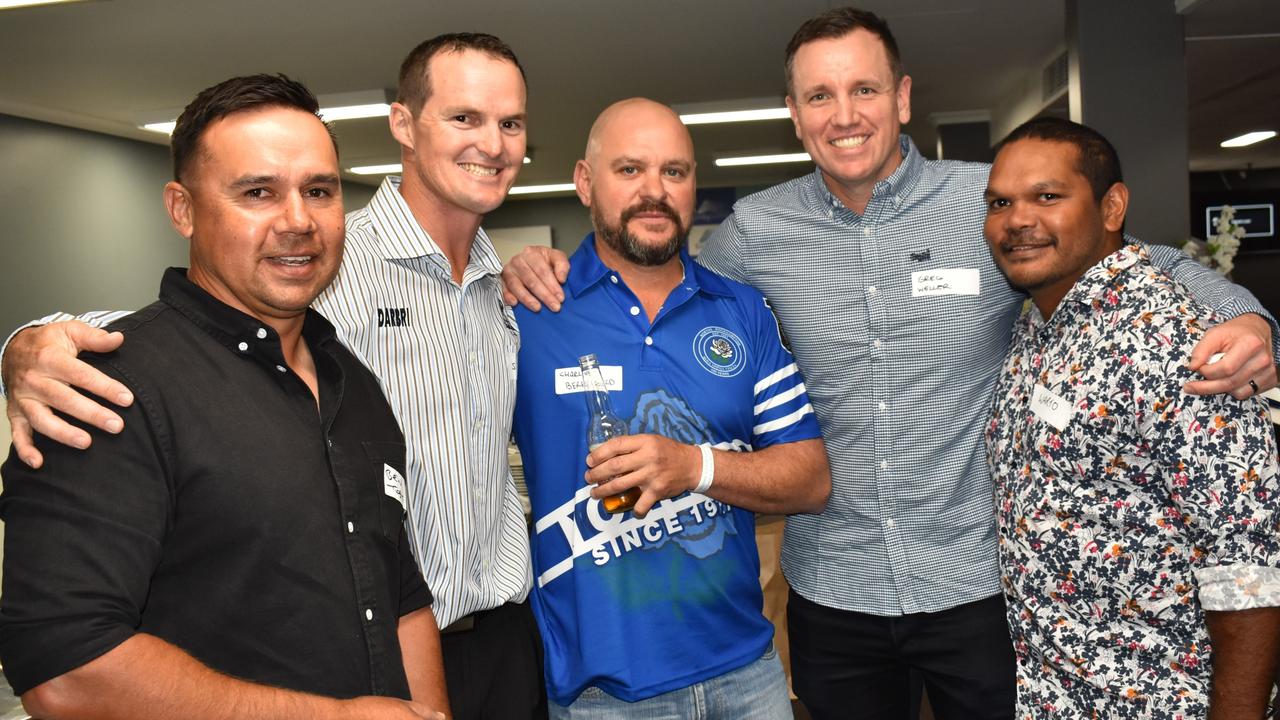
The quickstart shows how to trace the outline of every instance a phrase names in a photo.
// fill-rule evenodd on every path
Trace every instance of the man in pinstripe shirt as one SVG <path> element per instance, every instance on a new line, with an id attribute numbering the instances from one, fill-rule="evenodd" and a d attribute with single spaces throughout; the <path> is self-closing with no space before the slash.
<path id="1" fill-rule="evenodd" d="M 992 480 L 983 456 L 982 425 L 1015 316 L 1026 296 L 1010 287 L 991 259 L 982 236 L 986 164 L 925 161 L 899 127 L 910 118 L 910 86 L 888 26 L 877 15 L 840 7 L 804 23 L 787 50 L 788 99 L 796 131 L 818 168 L 813 174 L 740 200 L 729 218 L 703 246 L 700 263 L 763 291 L 787 331 L 821 423 L 834 478 L 826 512 L 788 517 L 782 566 L 794 589 L 788 605 L 794 688 L 815 718 L 844 717 L 856 706 L 862 718 L 901 718 L 908 713 L 909 670 L 921 673 L 938 718 L 1009 718 L 1014 710 L 1014 669 L 997 568 Z M 1206 336 L 1191 360 L 1195 370 L 1220 349 L 1227 354 L 1189 390 L 1243 395 L 1275 384 L 1270 331 L 1257 302 L 1170 249 L 1152 246 L 1151 256 L 1230 321 Z M 508 271 L 510 297 L 537 304 L 529 290 L 556 310 L 567 265 L 558 257 L 553 275 L 540 251 L 530 251 Z"/>
<path id="2" fill-rule="evenodd" d="M 391 132 L 402 148 L 403 178 L 387 178 L 368 206 L 347 216 L 346 254 L 337 277 L 313 305 L 332 321 L 342 342 L 378 376 L 407 439 L 408 535 L 434 595 L 433 611 L 440 626 L 450 704 L 456 718 L 516 719 L 545 716 L 540 640 L 526 599 L 532 582 L 526 521 L 507 466 L 518 338 L 513 314 L 502 302 L 497 255 L 480 226 L 482 216 L 503 202 L 526 153 L 524 73 L 510 47 L 494 36 L 468 33 L 437 36 L 414 49 L 402 64 L 398 97 L 390 116 Z M 19 456 L 33 467 L 41 462 L 30 441 L 30 428 L 70 445 L 88 446 L 87 433 L 54 421 L 48 409 L 39 406 L 39 382 L 27 384 L 26 347 L 39 346 L 52 337 L 78 339 L 56 346 L 104 351 L 119 344 L 121 337 L 59 323 L 18 334 L 8 353 L 9 410 Z M 55 381 L 51 404 L 105 430 L 119 432 L 120 418 Z M 133 400 L 126 387 L 108 379 L 75 371 L 61 378 L 125 405 Z"/>

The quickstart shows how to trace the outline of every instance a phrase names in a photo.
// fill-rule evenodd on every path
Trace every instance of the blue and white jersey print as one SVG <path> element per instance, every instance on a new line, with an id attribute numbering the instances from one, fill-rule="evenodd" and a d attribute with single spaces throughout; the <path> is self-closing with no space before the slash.
<path id="1" fill-rule="evenodd" d="M 584 483 L 588 413 L 577 368 L 579 355 L 597 354 L 616 412 L 628 421 L 631 434 L 656 433 L 687 444 L 709 443 L 722 450 L 747 451 L 820 436 L 802 379 L 763 297 L 756 291 L 697 266 L 683 253 L 685 276 L 652 323 L 624 281 L 600 262 L 590 235 L 574 256 L 560 313 L 516 311 L 522 335 L 515 427 L 533 507 L 534 608 L 544 637 L 548 691 L 553 700 L 566 706 L 591 685 L 624 700 L 635 701 L 720 675 L 760 658 L 772 636 L 772 627 L 762 615 L 753 513 L 690 492 L 658 503 L 644 519 L 606 513 Z"/>

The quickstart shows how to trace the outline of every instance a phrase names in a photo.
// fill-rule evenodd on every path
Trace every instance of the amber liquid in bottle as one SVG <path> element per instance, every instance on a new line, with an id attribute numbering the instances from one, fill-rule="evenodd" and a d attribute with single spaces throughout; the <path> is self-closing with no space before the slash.
<path id="1" fill-rule="evenodd" d="M 590 414 L 588 426 L 588 446 L 591 451 L 611 438 L 628 435 L 626 423 L 613 411 L 608 392 L 597 358 L 594 354 L 581 356 L 579 360 L 582 380 L 586 388 L 584 393 Z M 606 511 L 612 514 L 622 513 L 633 508 L 641 494 L 640 488 L 636 487 L 619 494 L 604 498 L 601 502 Z"/>

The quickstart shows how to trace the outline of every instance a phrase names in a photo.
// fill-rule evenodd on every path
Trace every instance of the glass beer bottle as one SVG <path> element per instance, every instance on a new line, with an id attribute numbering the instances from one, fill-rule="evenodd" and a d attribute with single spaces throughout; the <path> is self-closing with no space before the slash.
<path id="1" fill-rule="evenodd" d="M 627 425 L 613 410 L 602 372 L 595 354 L 589 354 L 580 357 L 579 361 L 582 380 L 584 384 L 586 400 L 590 415 L 587 434 L 588 446 L 591 451 L 611 438 L 628 435 Z M 622 513 L 633 508 L 641 494 L 640 488 L 634 487 L 620 494 L 606 497 L 601 502 L 606 511 L 612 514 Z"/>

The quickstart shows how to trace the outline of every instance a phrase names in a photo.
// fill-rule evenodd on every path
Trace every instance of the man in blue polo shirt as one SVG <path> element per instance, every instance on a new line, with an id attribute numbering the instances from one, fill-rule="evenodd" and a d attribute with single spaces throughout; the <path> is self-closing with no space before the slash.
<path id="1" fill-rule="evenodd" d="M 552 718 L 688 716 L 699 705 L 713 718 L 791 718 L 791 710 L 781 666 L 771 645 L 772 627 L 763 616 L 753 512 L 818 512 L 831 492 L 827 459 L 802 379 L 761 294 L 695 265 L 682 247 L 695 208 L 693 141 L 673 111 L 652 101 L 632 98 L 605 109 L 592 128 L 585 157 L 575 168 L 575 185 L 595 227 L 575 255 L 560 313 L 516 311 L 522 336 L 515 422 L 533 508 L 534 607 L 546 647 L 546 670 Z M 578 357 L 595 353 L 608 380 L 612 402 L 632 433 L 587 451 L 588 410 L 578 372 Z M 634 512 L 608 515 L 599 499 L 637 486 L 642 491 Z"/>

